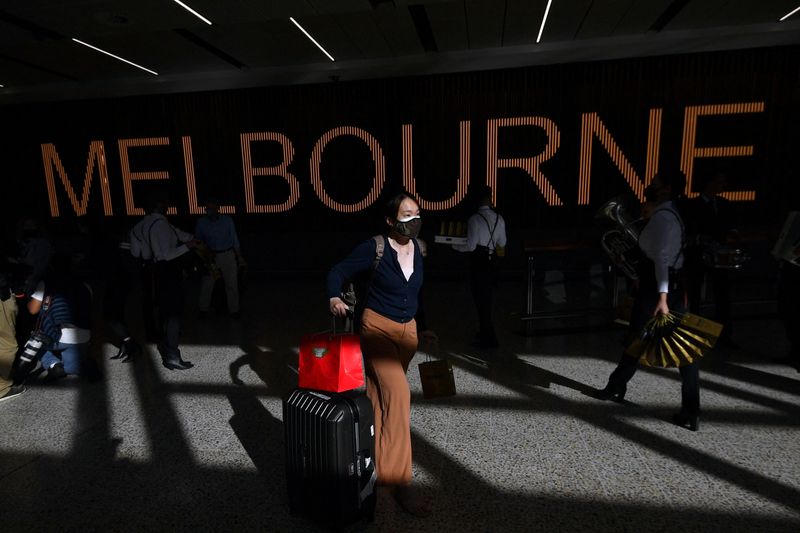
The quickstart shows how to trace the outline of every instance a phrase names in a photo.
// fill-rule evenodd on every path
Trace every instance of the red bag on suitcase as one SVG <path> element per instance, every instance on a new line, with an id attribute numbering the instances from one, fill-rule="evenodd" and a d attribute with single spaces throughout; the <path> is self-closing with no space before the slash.
<path id="1" fill-rule="evenodd" d="M 327 332 L 303 336 L 301 341 L 299 355 L 299 387 L 303 388 L 333 392 L 342 392 L 355 389 L 365 389 L 365 383 L 364 365 L 359 336 L 350 333 L 341 334 Z"/>

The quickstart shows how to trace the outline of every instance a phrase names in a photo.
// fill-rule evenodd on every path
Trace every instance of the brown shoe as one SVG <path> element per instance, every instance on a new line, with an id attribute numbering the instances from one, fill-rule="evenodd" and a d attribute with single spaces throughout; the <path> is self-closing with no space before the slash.
<path id="1" fill-rule="evenodd" d="M 430 502 L 421 494 L 419 490 L 409 486 L 399 486 L 394 489 L 393 495 L 398 504 L 408 513 L 414 516 L 422 518 L 426 517 L 432 514 L 432 508 Z"/>

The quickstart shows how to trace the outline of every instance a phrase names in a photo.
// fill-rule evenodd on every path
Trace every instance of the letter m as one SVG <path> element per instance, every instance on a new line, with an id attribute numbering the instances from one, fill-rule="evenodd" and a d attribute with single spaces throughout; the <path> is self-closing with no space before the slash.
<path id="1" fill-rule="evenodd" d="M 76 215 L 83 215 L 87 214 L 93 172 L 96 164 L 98 171 L 103 201 L 104 215 L 113 216 L 110 194 L 108 175 L 103 141 L 91 141 L 88 155 L 84 180 L 80 200 L 75 192 L 53 143 L 41 143 L 41 148 L 47 187 L 50 206 L 51 217 L 59 217 L 59 210 L 57 198 L 56 183 L 53 168 L 57 171 L 59 179 L 65 190 Z"/>

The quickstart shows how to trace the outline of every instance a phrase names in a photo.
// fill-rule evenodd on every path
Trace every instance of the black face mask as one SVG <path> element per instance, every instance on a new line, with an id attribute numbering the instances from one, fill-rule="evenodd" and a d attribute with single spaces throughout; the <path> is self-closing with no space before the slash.
<path id="1" fill-rule="evenodd" d="M 652 185 L 650 185 L 645 188 L 644 192 L 645 200 L 649 202 L 654 202 L 658 200 L 660 189 Z"/>
<path id="2" fill-rule="evenodd" d="M 408 217 L 404 219 L 398 219 L 393 226 L 394 231 L 400 235 L 407 238 L 412 239 L 416 238 L 419 234 L 421 227 L 421 219 L 419 215 Z"/>

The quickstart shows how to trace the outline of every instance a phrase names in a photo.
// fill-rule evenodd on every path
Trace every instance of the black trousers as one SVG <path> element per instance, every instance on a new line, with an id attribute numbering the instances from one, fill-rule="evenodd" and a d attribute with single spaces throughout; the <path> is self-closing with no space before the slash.
<path id="1" fill-rule="evenodd" d="M 159 317 L 156 294 L 155 266 L 152 262 L 142 263 L 140 277 L 142 292 L 142 315 L 146 338 L 150 341 L 160 340 L 160 336 Z"/>
<path id="2" fill-rule="evenodd" d="M 640 270 L 640 286 L 635 298 L 630 325 L 631 333 L 637 336 L 651 316 L 658 302 L 659 294 L 655 285 L 654 277 L 652 263 L 647 261 L 641 261 L 649 265 L 649 273 L 646 266 Z M 700 409 L 699 388 L 699 369 L 696 362 L 679 368 L 682 383 L 681 394 L 682 412 L 687 415 L 697 415 Z M 639 365 L 639 359 L 623 354 L 618 365 L 609 378 L 609 385 L 617 389 L 627 384 L 636 372 Z M 668 296 L 668 304 L 671 311 L 685 311 L 683 283 L 678 272 L 670 275 L 670 288 Z"/>
<path id="3" fill-rule="evenodd" d="M 111 270 L 107 275 L 103 304 L 103 314 L 109 328 L 121 341 L 131 336 L 126 317 L 126 309 L 128 297 L 132 287 L 135 282 L 134 265 L 132 265 L 133 257 L 124 261 L 118 261 L 110 266 Z"/>
<path id="4" fill-rule="evenodd" d="M 492 259 L 487 253 L 479 248 L 479 249 L 471 253 L 469 270 L 470 285 L 473 299 L 477 312 L 479 324 L 478 338 L 481 342 L 496 343 L 497 339 L 492 320 L 493 293 L 496 282 L 494 262 L 496 258 Z"/>
<path id="5" fill-rule="evenodd" d="M 687 290 L 690 312 L 700 314 L 701 297 L 702 287 L 705 281 L 713 296 L 714 312 L 711 318 L 723 325 L 722 337 L 730 339 L 732 334 L 730 283 L 730 276 L 727 270 L 708 267 L 702 263 L 699 257 L 687 262 L 686 270 L 687 274 Z"/>
<path id="6" fill-rule="evenodd" d="M 162 343 L 165 352 L 170 356 L 180 356 L 179 347 L 180 323 L 184 308 L 183 273 L 179 261 L 162 261 L 155 263 L 155 291 L 159 313 L 161 321 Z"/>

